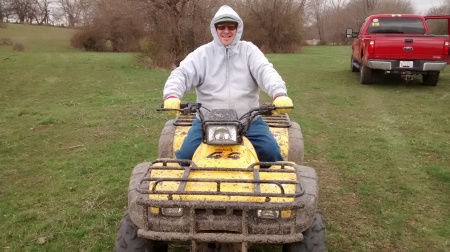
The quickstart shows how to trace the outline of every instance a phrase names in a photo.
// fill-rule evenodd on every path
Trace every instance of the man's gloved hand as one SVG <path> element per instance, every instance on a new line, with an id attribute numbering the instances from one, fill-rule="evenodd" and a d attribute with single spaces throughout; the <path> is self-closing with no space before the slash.
<path id="1" fill-rule="evenodd" d="M 180 106 L 181 100 L 174 96 L 169 96 L 164 102 L 164 108 L 167 109 L 180 109 Z M 179 113 L 178 111 L 172 110 L 167 110 L 166 113 L 170 115 L 178 115 Z"/>
<path id="2" fill-rule="evenodd" d="M 293 103 L 291 99 L 287 96 L 278 96 L 274 99 L 273 104 L 274 106 L 279 107 L 293 107 Z M 292 108 L 285 108 L 281 109 L 276 109 L 274 112 L 274 114 L 283 114 L 288 113 L 292 111 Z"/>

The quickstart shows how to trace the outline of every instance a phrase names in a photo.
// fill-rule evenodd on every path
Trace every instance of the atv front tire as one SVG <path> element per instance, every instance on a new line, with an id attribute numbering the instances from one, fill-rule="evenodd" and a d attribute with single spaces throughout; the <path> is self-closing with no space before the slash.
<path id="1" fill-rule="evenodd" d="M 168 245 L 163 243 L 142 238 L 137 235 L 138 228 L 132 221 L 129 215 L 128 211 L 126 211 L 120 223 L 114 247 L 114 252 L 125 252 L 129 251 L 136 252 L 168 252 Z"/>
<path id="2" fill-rule="evenodd" d="M 322 252 L 327 251 L 327 246 L 326 233 L 325 222 L 323 216 L 320 212 L 317 212 L 314 220 L 310 227 L 303 232 L 303 240 L 300 242 L 288 244 L 283 245 L 283 252 Z"/>

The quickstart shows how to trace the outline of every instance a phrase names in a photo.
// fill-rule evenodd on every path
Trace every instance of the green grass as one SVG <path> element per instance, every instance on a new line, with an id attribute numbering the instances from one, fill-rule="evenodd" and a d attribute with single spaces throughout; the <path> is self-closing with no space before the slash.
<path id="1" fill-rule="evenodd" d="M 161 104 L 162 90 L 169 71 L 143 69 L 137 62 L 134 54 L 80 52 L 70 48 L 68 43 L 73 30 L 58 28 L 12 25 L 5 29 L 0 28 L 0 36 L 23 41 L 25 52 L 15 52 L 8 46 L 0 46 L 0 247 L 5 251 L 111 251 L 118 225 L 127 201 L 128 179 L 133 165 L 156 158 L 159 133 L 169 116 L 154 111 Z M 296 107 L 290 116 L 302 126 L 306 149 L 305 164 L 318 170 L 320 182 L 320 207 L 327 221 L 327 232 L 330 251 L 450 251 L 450 126 L 450 67 L 443 72 L 437 87 L 421 86 L 419 79 L 407 84 L 395 79 L 380 79 L 377 84 L 367 86 L 358 84 L 358 74 L 350 72 L 349 65 L 350 46 L 336 47 L 305 47 L 302 54 L 267 55 L 285 79 Z"/>

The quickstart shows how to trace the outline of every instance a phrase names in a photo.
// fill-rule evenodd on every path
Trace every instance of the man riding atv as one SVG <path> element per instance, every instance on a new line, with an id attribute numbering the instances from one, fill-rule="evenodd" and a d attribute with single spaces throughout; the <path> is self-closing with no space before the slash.
<path id="1" fill-rule="evenodd" d="M 210 24 L 213 41 L 198 48 L 187 56 L 180 64 L 178 68 L 174 69 L 166 82 L 164 89 L 164 108 L 170 108 L 179 109 L 181 99 L 185 93 L 193 88 L 196 90 L 197 102 L 209 109 L 235 109 L 239 118 L 251 109 L 259 106 L 259 89 L 265 91 L 269 96 L 274 98 L 273 104 L 278 107 L 289 107 L 293 106 L 292 100 L 288 97 L 285 82 L 260 50 L 252 43 L 240 40 L 243 32 L 243 21 L 231 7 L 224 5 L 216 13 Z M 283 160 L 279 147 L 269 130 L 269 126 L 259 117 L 252 122 L 252 126 L 246 136 L 253 145 L 260 160 L 270 162 Z M 200 120 L 195 120 L 182 146 L 176 153 L 177 159 L 191 159 L 194 152 L 202 141 Z M 288 113 L 290 109 L 278 109 L 278 113 Z"/>
<path id="2" fill-rule="evenodd" d="M 326 251 L 327 247 L 324 218 L 317 208 L 318 198 L 318 186 L 316 173 L 313 168 L 302 166 L 303 142 L 299 124 L 290 121 L 288 115 L 272 115 L 277 106 L 264 104 L 249 111 L 239 118 L 234 109 L 206 109 L 200 103 L 181 103 L 180 109 L 159 109 L 181 113 L 175 120 L 168 121 L 161 133 L 159 145 L 159 159 L 135 166 L 131 176 L 128 193 L 128 208 L 121 222 L 115 245 L 115 252 L 134 251 L 147 251 L 168 252 L 168 244 L 183 242 L 190 242 L 191 252 L 246 252 L 254 244 L 281 244 L 284 252 L 319 252 Z M 245 133 L 251 130 L 252 123 L 259 116 L 269 123 L 271 134 L 277 135 L 277 142 L 282 148 L 283 158 L 289 161 L 260 162 L 250 141 L 245 137 Z M 192 159 L 174 159 L 174 154 L 185 137 L 195 119 L 201 122 L 202 142 L 196 150 Z M 202 109 L 209 111 L 203 116 Z"/>
<path id="3" fill-rule="evenodd" d="M 158 160 L 134 166 L 130 180 L 128 194 L 128 208 L 120 224 L 114 249 L 119 252 L 132 251 L 167 252 L 171 243 L 180 242 L 190 242 L 191 252 L 246 252 L 252 244 L 281 244 L 284 252 L 327 251 L 327 246 L 324 220 L 317 208 L 318 198 L 318 184 L 315 169 L 302 165 L 303 155 L 303 139 L 299 124 L 291 122 L 287 114 L 293 107 L 292 100 L 288 97 L 285 83 L 260 50 L 250 42 L 240 41 L 243 30 L 243 22 L 236 12 L 227 6 L 222 6 L 212 19 L 210 27 L 214 40 L 190 53 L 171 74 L 164 87 L 164 105 L 162 110 L 179 116 L 167 122 L 160 136 Z M 180 98 L 193 87 L 196 91 L 197 103 L 181 103 Z M 274 99 L 273 104 L 259 104 L 259 88 Z"/>

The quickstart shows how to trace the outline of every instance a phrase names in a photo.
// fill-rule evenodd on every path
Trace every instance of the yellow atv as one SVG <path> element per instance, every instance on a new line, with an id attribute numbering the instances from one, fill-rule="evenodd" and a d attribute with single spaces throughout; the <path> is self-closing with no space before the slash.
<path id="1" fill-rule="evenodd" d="M 115 251 L 148 251 L 163 252 L 168 251 L 168 244 L 178 242 L 190 242 L 192 252 L 214 251 L 227 252 L 247 252 L 252 244 L 281 244 L 284 252 L 327 251 L 325 224 L 322 214 L 317 210 L 318 192 L 317 174 L 313 168 L 302 166 L 303 158 L 303 139 L 300 127 L 297 123 L 291 121 L 287 115 L 272 115 L 276 107 L 272 105 L 262 105 L 238 119 L 235 111 L 226 109 L 212 110 L 204 118 L 201 103 L 181 103 L 180 116 L 167 122 L 161 134 L 159 144 L 159 159 L 154 161 L 137 165 L 131 175 L 128 196 L 128 208 L 120 224 L 115 245 Z M 269 125 L 272 133 L 280 146 L 285 161 L 273 162 L 260 162 L 252 145 L 245 135 L 256 116 L 261 116 Z M 179 148 L 197 114 L 202 123 L 203 142 L 197 149 L 192 160 L 177 160 L 173 152 Z"/>

